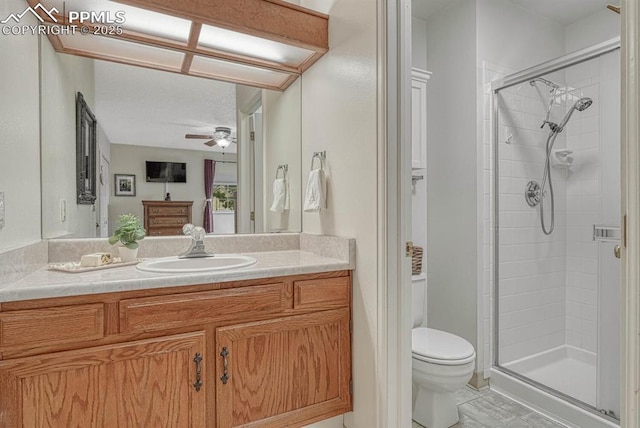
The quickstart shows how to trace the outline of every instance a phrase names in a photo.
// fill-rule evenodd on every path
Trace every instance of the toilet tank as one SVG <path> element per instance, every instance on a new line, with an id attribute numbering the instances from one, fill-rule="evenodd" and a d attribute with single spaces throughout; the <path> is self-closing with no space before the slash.
<path id="1" fill-rule="evenodd" d="M 412 276 L 412 311 L 413 327 L 417 327 L 421 326 L 426 318 L 425 304 L 426 290 L 426 274 L 422 273 L 422 274 Z"/>

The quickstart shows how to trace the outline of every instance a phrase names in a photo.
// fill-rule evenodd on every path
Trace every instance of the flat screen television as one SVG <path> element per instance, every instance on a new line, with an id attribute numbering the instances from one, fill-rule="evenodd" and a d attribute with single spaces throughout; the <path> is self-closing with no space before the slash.
<path id="1" fill-rule="evenodd" d="M 186 173 L 186 163 L 172 162 L 168 162 L 146 161 L 146 182 L 167 182 L 186 183 L 187 174 Z"/>

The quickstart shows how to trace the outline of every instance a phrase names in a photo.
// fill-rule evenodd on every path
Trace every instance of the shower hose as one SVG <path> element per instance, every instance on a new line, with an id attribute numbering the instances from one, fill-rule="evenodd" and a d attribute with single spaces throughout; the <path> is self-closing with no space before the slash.
<path id="1" fill-rule="evenodd" d="M 545 235 L 549 235 L 553 232 L 554 228 L 555 215 L 554 210 L 554 194 L 551 174 L 550 165 L 550 157 L 552 148 L 559 132 L 552 130 L 547 138 L 546 147 L 546 159 L 543 176 L 542 183 L 540 190 L 540 220 L 542 229 Z M 545 225 L 544 214 L 544 196 L 545 194 L 544 189 L 548 178 L 548 182 L 551 208 L 551 221 L 548 231 Z"/>

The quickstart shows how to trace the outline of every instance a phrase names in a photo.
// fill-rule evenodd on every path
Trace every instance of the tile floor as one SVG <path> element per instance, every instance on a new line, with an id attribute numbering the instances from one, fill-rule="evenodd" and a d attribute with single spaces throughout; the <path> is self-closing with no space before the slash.
<path id="1" fill-rule="evenodd" d="M 564 425 L 559 424 L 534 411 L 502 395 L 488 389 L 477 391 L 468 386 L 456 394 L 460 416 L 460 422 L 453 427 L 455 428 L 528 428 L 532 427 L 539 428 L 563 428 Z M 424 428 L 414 421 L 411 428 Z"/>

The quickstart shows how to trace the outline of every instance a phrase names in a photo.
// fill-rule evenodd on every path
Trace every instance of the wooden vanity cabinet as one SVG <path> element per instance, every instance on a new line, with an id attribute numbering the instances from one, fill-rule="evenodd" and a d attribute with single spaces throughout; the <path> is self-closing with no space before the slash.
<path id="1" fill-rule="evenodd" d="M 6 303 L 0 304 L 0 427 L 81 427 L 299 427 L 350 411 L 352 407 L 351 391 L 350 272 L 342 271 L 327 273 L 150 290 Z M 26 340 L 18 335 L 19 327 L 33 335 Z M 62 339 L 55 343 L 56 334 Z"/>
<path id="2" fill-rule="evenodd" d="M 196 389 L 193 385 L 203 373 L 200 361 L 200 376 L 195 358 L 205 350 L 205 337 L 203 332 L 198 332 L 35 356 L 3 361 L 0 365 L 0 426 L 37 428 L 56 427 L 206 427 L 206 396 L 202 388 Z"/>
<path id="3" fill-rule="evenodd" d="M 218 354 L 217 377 L 220 383 L 217 388 L 217 428 L 224 428 L 257 426 L 278 428 L 288 426 L 296 426 L 331 415 L 344 413 L 350 396 L 351 361 L 345 355 L 350 355 L 349 309 L 336 310 L 218 328 L 216 332 L 216 350 Z"/>

